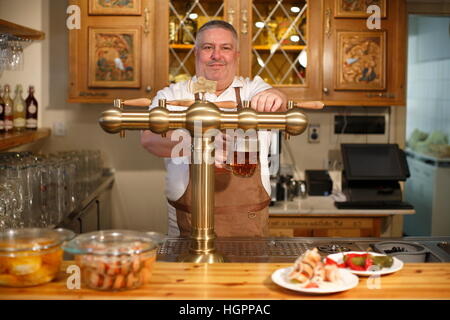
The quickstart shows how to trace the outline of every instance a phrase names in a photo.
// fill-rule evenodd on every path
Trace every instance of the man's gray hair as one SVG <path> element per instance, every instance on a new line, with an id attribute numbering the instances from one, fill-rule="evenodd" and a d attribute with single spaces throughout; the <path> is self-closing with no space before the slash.
<path id="1" fill-rule="evenodd" d="M 238 50 L 239 45 L 238 34 L 235 28 L 229 23 L 225 21 L 221 20 L 211 20 L 206 23 L 198 30 L 196 36 L 195 45 L 198 49 L 199 47 L 199 40 L 201 33 L 205 31 L 210 29 L 214 29 L 218 28 L 230 31 L 235 41 L 236 45 L 235 49 Z"/>

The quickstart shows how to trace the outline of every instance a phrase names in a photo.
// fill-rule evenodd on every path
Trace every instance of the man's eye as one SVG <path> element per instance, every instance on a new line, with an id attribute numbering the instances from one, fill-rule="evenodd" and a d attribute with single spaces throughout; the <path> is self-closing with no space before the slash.
<path id="1" fill-rule="evenodd" d="M 212 48 L 212 46 L 204 46 L 203 49 L 206 50 L 211 50 Z"/>
<path id="2" fill-rule="evenodd" d="M 232 48 L 230 47 L 224 47 L 221 49 L 226 50 L 232 50 Z"/>

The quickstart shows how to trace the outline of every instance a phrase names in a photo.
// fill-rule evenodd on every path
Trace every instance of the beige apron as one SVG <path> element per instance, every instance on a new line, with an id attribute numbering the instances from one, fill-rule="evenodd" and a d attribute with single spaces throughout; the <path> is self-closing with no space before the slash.
<path id="1" fill-rule="evenodd" d="M 215 167 L 215 183 L 214 208 L 215 232 L 218 237 L 264 237 L 268 235 L 268 206 L 270 202 L 270 198 L 261 182 L 261 169 L 259 163 L 253 175 L 249 177 L 243 177 L 234 175 L 231 171 Z M 167 200 L 176 209 L 177 221 L 181 236 L 186 237 L 190 235 L 191 229 L 191 197 L 192 187 L 190 179 L 186 190 L 182 197 L 176 201 Z M 242 107 L 239 88 L 235 88 L 238 110 Z"/>

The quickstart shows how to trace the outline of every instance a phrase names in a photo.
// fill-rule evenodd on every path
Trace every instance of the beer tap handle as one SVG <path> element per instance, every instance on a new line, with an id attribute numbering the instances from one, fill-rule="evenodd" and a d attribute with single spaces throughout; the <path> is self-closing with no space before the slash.
<path id="1" fill-rule="evenodd" d="M 152 101 L 150 99 L 146 98 L 140 98 L 138 99 L 132 99 L 123 101 L 123 106 L 144 107 L 148 107 L 150 106 Z"/>
<path id="2" fill-rule="evenodd" d="M 308 109 L 319 110 L 323 109 L 325 105 L 324 104 L 322 101 L 314 101 L 296 102 L 290 101 L 287 103 L 292 102 L 294 107 L 299 108 Z"/>

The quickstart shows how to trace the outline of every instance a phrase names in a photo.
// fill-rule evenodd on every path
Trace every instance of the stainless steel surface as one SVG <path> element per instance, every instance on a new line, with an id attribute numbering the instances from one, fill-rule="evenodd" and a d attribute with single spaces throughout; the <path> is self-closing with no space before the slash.
<path id="1" fill-rule="evenodd" d="M 442 248 L 442 243 L 449 243 L 450 237 L 407 237 L 403 238 L 263 238 L 259 239 L 251 238 L 216 238 L 216 249 L 221 252 L 225 258 L 225 262 L 273 262 L 278 263 L 289 262 L 293 262 L 296 258 L 307 250 L 317 247 L 321 255 L 325 256 L 334 250 L 339 253 L 339 249 L 346 251 L 375 251 L 372 246 L 379 242 L 390 240 L 404 241 L 408 242 L 421 244 L 430 250 L 427 256 L 426 262 L 450 262 L 450 254 Z M 180 238 L 166 238 L 158 253 L 158 261 L 176 262 L 178 255 L 189 252 L 190 239 Z"/>

